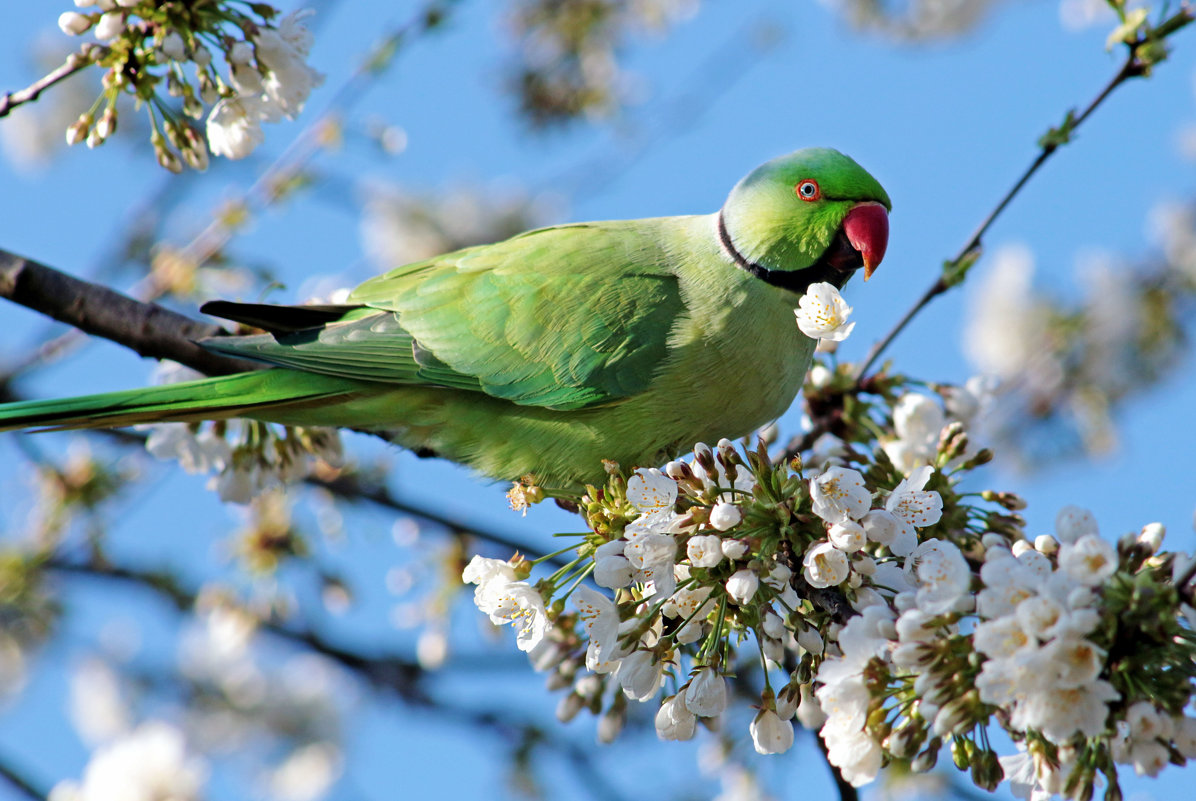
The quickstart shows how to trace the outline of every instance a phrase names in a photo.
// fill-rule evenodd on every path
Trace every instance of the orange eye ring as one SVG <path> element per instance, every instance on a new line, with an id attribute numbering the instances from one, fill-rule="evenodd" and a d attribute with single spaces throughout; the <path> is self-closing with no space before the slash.
<path id="1" fill-rule="evenodd" d="M 816 180 L 812 179 L 804 179 L 795 186 L 795 194 L 802 200 L 806 202 L 813 202 L 821 199 L 821 190 Z"/>

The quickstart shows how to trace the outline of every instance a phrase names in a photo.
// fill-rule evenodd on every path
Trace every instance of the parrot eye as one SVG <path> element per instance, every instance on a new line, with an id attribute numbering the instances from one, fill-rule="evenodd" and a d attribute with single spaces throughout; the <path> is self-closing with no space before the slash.
<path id="1" fill-rule="evenodd" d="M 812 179 L 806 179 L 801 181 L 796 185 L 795 190 L 796 194 L 804 201 L 811 202 L 820 199 L 821 195 L 820 187 L 816 181 Z"/>

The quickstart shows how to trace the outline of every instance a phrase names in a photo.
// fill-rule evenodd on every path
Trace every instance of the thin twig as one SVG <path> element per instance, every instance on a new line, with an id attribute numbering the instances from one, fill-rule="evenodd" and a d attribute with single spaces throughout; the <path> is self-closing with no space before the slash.
<path id="1" fill-rule="evenodd" d="M 958 265 L 980 252 L 981 241 L 996 220 L 1036 173 L 1058 149 L 1062 142 L 1053 140 L 1044 140 L 1037 156 L 976 229 L 947 265 Z M 921 297 L 883 339 L 873 346 L 855 374 L 855 382 L 858 387 L 870 368 L 890 344 L 930 301 L 963 281 L 948 282 L 945 275 L 940 275 Z M 1139 50 L 1148 39 L 1141 39 L 1128 45 L 1129 52 L 1119 70 L 1068 127 L 1068 135 L 1073 134 L 1114 91 L 1126 81 L 1147 74 L 1147 68 L 1139 59 Z M 1191 8 L 1185 7 L 1158 27 L 1166 30 L 1168 35 L 1192 21 Z"/>
<path id="2" fill-rule="evenodd" d="M 434 712 L 442 719 L 454 720 L 464 725 L 491 730 L 506 742 L 515 745 L 531 736 L 537 745 L 560 753 L 586 778 L 589 790 L 597 797 L 614 801 L 623 801 L 626 797 L 605 779 L 604 773 L 595 767 L 592 751 L 561 737 L 544 737 L 539 726 L 529 720 L 519 720 L 507 710 L 472 709 L 437 698 L 425 691 L 423 679 L 428 675 L 418 664 L 390 655 L 369 655 L 334 644 L 312 629 L 302 629 L 269 621 L 261 621 L 262 631 L 319 653 L 359 676 L 378 690 L 390 692 L 407 704 Z M 166 599 L 181 612 L 194 607 L 198 593 L 187 589 L 170 574 L 152 572 L 111 565 L 72 562 L 56 557 L 41 563 L 48 570 L 121 582 L 149 589 Z M 30 795 L 39 801 L 44 801 L 45 796 Z"/>
<path id="3" fill-rule="evenodd" d="M 855 372 L 854 383 L 849 393 L 861 391 L 867 380 L 868 372 L 896 338 L 929 303 L 952 288 L 962 283 L 962 277 L 951 279 L 948 272 L 979 256 L 983 238 L 999 216 L 1039 170 L 1059 148 L 1119 86 L 1131 79 L 1148 73 L 1148 67 L 1139 59 L 1139 49 L 1149 42 L 1161 41 L 1195 19 L 1191 8 L 1186 5 L 1171 17 L 1156 27 L 1150 36 L 1127 44 L 1129 53 L 1118 71 L 1089 103 L 1080 114 L 1071 119 L 1066 131 L 1067 138 L 1060 140 L 1044 138 L 1037 156 L 983 220 L 956 255 L 944 264 L 944 270 L 883 338 L 874 344 Z M 780 458 L 787 459 L 809 448 L 818 437 L 829 429 L 829 424 L 817 420 L 812 430 L 790 440 Z"/>
<path id="4" fill-rule="evenodd" d="M 13 767 L 9 760 L 0 758 L 0 777 L 24 796 L 35 801 L 47 801 L 48 791 L 41 789 L 30 779 L 24 773 Z"/>
<path id="5" fill-rule="evenodd" d="M 486 541 L 533 558 L 540 556 L 538 549 L 532 548 L 516 539 L 489 530 L 481 529 L 433 509 L 395 498 L 384 485 L 364 483 L 358 474 L 343 474 L 335 478 L 327 479 L 312 476 L 305 479 L 308 484 L 325 489 L 341 499 L 351 501 L 366 501 L 398 513 L 418 517 L 446 528 L 454 535 L 464 535 Z M 567 564 L 567 560 L 559 556 L 545 560 L 545 563 L 560 566 Z"/>
<path id="6" fill-rule="evenodd" d="M 326 145 L 329 130 L 336 126 L 346 110 L 354 105 L 379 72 L 390 64 L 404 40 L 441 26 L 459 0 L 433 0 L 414 14 L 411 19 L 385 33 L 378 43 L 366 54 L 350 77 L 340 86 L 321 114 L 303 130 L 241 196 L 240 203 L 246 207 L 254 203 L 264 205 L 278 198 L 280 191 L 317 152 Z M 232 237 L 234 228 L 220 214 L 198 233 L 182 251 L 194 265 L 203 264 L 220 252 Z"/>
<path id="7" fill-rule="evenodd" d="M 427 704 L 428 698 L 418 686 L 424 671 L 419 665 L 390 654 L 367 655 L 333 643 L 315 630 L 295 627 L 275 621 L 261 620 L 258 624 L 262 630 L 280 639 L 304 646 L 323 655 L 368 679 L 371 683 L 393 690 L 405 699 L 416 703 Z M 54 556 L 41 563 L 40 567 L 56 573 L 80 575 L 135 585 L 151 590 L 182 613 L 194 608 L 199 593 L 185 587 L 175 576 L 166 571 L 151 571 L 92 561 L 84 562 L 71 561 Z"/>
<path id="8" fill-rule="evenodd" d="M 25 103 L 36 101 L 42 92 L 103 58 L 108 52 L 108 48 L 94 43 L 85 44 L 79 51 L 68 55 L 63 64 L 24 89 L 3 94 L 0 98 L 0 118 L 7 116 L 12 110 Z"/>

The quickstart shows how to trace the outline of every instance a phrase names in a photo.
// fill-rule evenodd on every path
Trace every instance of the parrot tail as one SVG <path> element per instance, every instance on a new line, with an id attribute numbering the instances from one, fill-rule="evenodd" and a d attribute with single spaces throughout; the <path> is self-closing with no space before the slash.
<path id="1" fill-rule="evenodd" d="M 353 395 L 366 387 L 365 382 L 286 369 L 268 369 L 160 386 L 54 400 L 39 400 L 0 404 L 0 431 L 24 429 L 57 430 L 119 427 L 143 423 L 184 422 L 240 417 L 272 419 L 271 412 L 323 405 L 333 398 Z"/>

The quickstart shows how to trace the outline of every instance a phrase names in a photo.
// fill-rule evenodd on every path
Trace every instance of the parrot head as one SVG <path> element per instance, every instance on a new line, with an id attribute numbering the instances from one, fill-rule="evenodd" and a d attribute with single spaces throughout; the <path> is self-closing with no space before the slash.
<path id="1" fill-rule="evenodd" d="M 801 293 L 812 282 L 827 281 L 841 288 L 853 272 L 862 266 L 867 280 L 885 255 L 888 239 L 888 213 L 892 205 L 886 192 L 871 175 L 850 158 L 830 148 L 806 148 L 772 160 L 757 168 L 735 186 L 719 214 L 719 234 L 723 246 L 739 266 L 772 284 Z"/>

